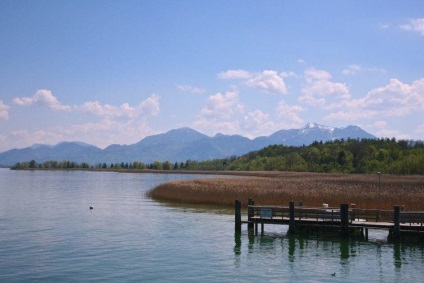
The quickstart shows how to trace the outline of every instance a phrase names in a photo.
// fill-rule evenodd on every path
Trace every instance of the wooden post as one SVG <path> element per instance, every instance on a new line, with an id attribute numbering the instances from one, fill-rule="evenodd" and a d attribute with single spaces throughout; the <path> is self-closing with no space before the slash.
<path id="1" fill-rule="evenodd" d="M 341 204 L 340 207 L 340 212 L 341 228 L 341 232 L 342 236 L 348 236 L 349 234 L 349 205 L 347 204 Z"/>
<path id="2" fill-rule="evenodd" d="M 265 234 L 264 233 L 264 224 L 262 221 L 261 226 L 261 235 Z"/>
<path id="3" fill-rule="evenodd" d="M 289 232 L 292 233 L 295 231 L 295 210 L 294 201 L 290 201 L 289 204 L 289 219 L 290 217 L 289 224 Z"/>
<path id="4" fill-rule="evenodd" d="M 249 206 L 253 205 L 254 203 L 253 199 L 249 197 L 248 202 L 248 230 L 253 230 L 254 226 L 254 224 L 251 220 L 251 219 L 254 215 L 254 209 L 250 207 Z"/>
<path id="5" fill-rule="evenodd" d="M 393 232 L 392 237 L 393 235 L 393 240 L 399 240 L 400 238 L 400 206 L 398 205 L 396 206 L 394 206 L 393 223 L 394 223 Z"/>
<path id="6" fill-rule="evenodd" d="M 237 231 L 241 231 L 241 202 L 239 200 L 235 200 L 235 230 Z"/>

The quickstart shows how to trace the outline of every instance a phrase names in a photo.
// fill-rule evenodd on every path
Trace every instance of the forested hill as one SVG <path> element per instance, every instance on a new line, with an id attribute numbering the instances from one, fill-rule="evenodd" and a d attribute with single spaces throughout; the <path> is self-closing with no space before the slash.
<path id="1" fill-rule="evenodd" d="M 219 170 L 244 171 L 271 171 L 275 170 L 284 171 L 344 173 L 372 173 L 381 172 L 385 174 L 417 174 L 424 175 L 424 141 L 410 141 L 390 139 L 342 139 L 328 142 L 315 142 L 307 146 L 295 146 L 273 145 L 264 148 L 241 156 L 234 156 L 226 158 L 203 161 L 188 160 L 184 162 L 158 161 L 147 163 L 140 162 L 107 164 L 106 163 L 90 166 L 86 163 L 79 164 L 68 161 L 61 162 L 51 161 L 38 164 L 34 159 L 30 162 L 18 163 L 14 169 L 31 168 L 72 168 L 125 169 L 131 170 L 136 169 L 167 170 L 210 170 L 215 171 Z"/>
<path id="2" fill-rule="evenodd" d="M 300 146 L 296 147 L 292 146 L 274 145 L 266 147 L 261 150 L 252 152 L 239 157 L 234 157 L 221 160 L 217 160 L 201 162 L 191 162 L 187 168 L 194 170 L 239 170 L 254 171 L 269 170 L 311 172 L 354 173 L 372 173 L 381 172 L 387 174 L 424 174 L 424 141 L 397 141 L 394 139 L 361 139 L 363 140 L 351 139 L 345 140 L 341 140 L 329 141 L 324 143 L 320 142 L 315 142 L 308 146 Z"/>

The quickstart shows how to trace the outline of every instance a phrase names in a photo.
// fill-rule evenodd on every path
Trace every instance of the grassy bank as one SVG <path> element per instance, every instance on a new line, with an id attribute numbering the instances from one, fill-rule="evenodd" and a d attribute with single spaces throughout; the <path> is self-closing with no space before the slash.
<path id="1" fill-rule="evenodd" d="M 358 208 L 378 208 L 378 192 L 379 184 L 377 175 L 356 175 L 334 174 L 271 172 L 257 173 L 249 172 L 245 177 L 218 178 L 172 181 L 158 186 L 149 192 L 148 196 L 156 200 L 192 204 L 208 204 L 228 206 L 233 206 L 235 198 L 241 200 L 243 205 L 246 205 L 248 197 L 252 197 L 256 204 L 285 205 L 292 199 L 297 204 L 300 200 L 307 206 L 322 206 L 322 203 L 327 203 L 331 206 L 338 206 L 342 203 L 355 203 Z M 424 210 L 424 176 L 406 176 L 384 175 L 381 179 L 381 209 L 392 210 L 394 205 L 405 205 L 405 210 Z"/>

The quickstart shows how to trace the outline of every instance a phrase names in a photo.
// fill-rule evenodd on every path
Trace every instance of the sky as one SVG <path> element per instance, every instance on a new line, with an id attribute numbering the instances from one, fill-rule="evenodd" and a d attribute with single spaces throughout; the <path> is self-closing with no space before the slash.
<path id="1" fill-rule="evenodd" d="M 183 127 L 189 127 L 210 136 L 220 133 L 241 135 L 250 138 L 272 134 L 278 130 L 302 128 L 309 122 L 335 127 L 358 126 L 378 137 L 424 140 L 424 1 L 183 1 L 127 1 L 91 1 L 0 0 L 0 151 L 40 144 L 56 144 L 62 141 L 80 141 L 103 148 L 111 144 L 133 144 L 148 136 Z"/>

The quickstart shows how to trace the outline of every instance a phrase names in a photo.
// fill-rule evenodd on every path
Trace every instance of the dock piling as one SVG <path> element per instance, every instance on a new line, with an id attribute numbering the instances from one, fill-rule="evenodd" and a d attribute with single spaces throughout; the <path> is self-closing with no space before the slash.
<path id="1" fill-rule="evenodd" d="M 235 230 L 237 231 L 241 231 L 241 224 L 242 226 L 241 217 L 241 202 L 239 200 L 235 200 Z"/>
<path id="2" fill-rule="evenodd" d="M 295 210 L 294 201 L 290 201 L 289 204 L 289 232 L 292 233 L 295 231 Z"/>
<path id="3" fill-rule="evenodd" d="M 341 228 L 341 232 L 342 236 L 348 236 L 349 234 L 349 205 L 347 204 L 341 204 L 340 207 L 340 212 Z"/>
<path id="4" fill-rule="evenodd" d="M 397 205 L 395 206 L 394 207 L 393 221 L 394 225 L 393 228 L 393 232 L 392 237 L 393 235 L 393 240 L 399 240 L 400 238 L 400 207 L 401 206 Z"/>
<path id="5" fill-rule="evenodd" d="M 254 205 L 254 202 L 252 198 L 249 198 L 248 201 L 248 230 L 253 230 L 254 226 L 254 223 L 249 220 L 254 216 L 254 209 L 251 207 L 249 206 Z"/>

